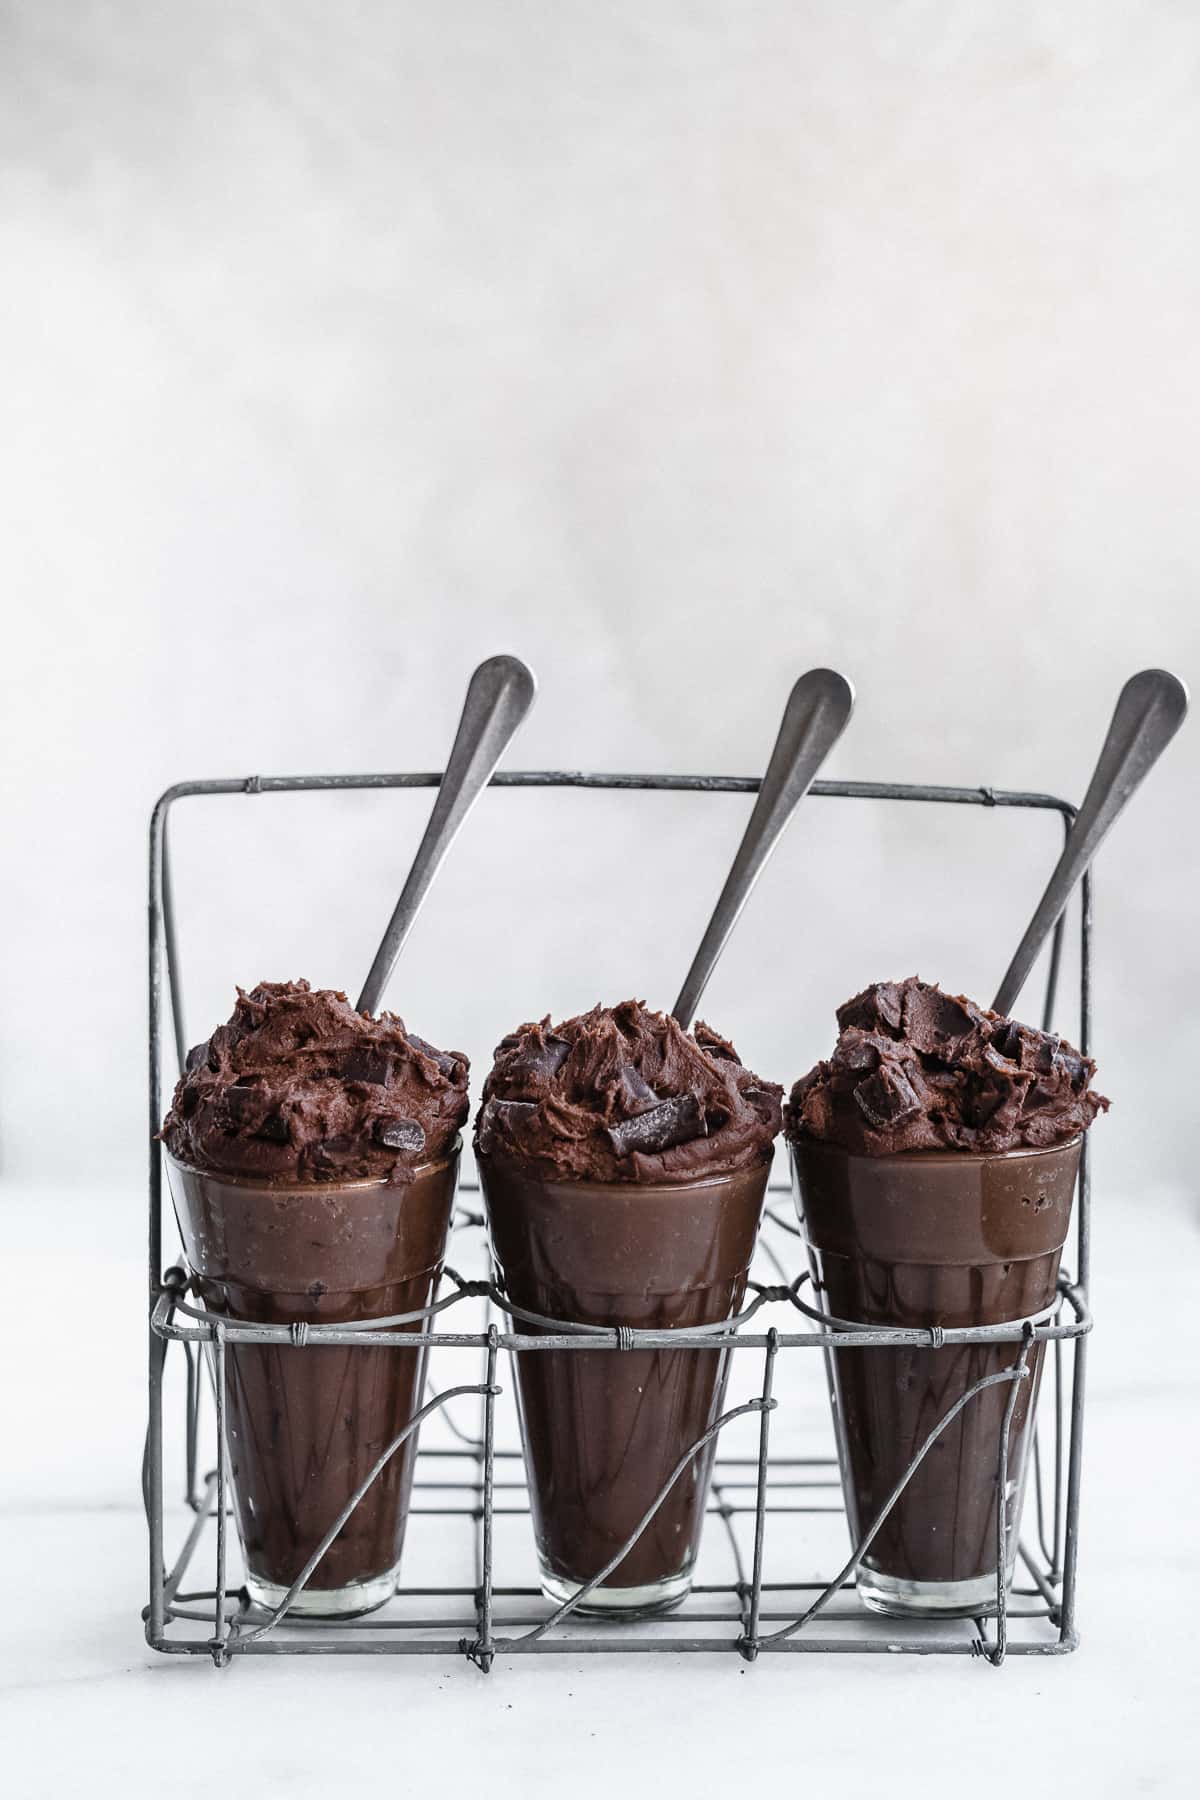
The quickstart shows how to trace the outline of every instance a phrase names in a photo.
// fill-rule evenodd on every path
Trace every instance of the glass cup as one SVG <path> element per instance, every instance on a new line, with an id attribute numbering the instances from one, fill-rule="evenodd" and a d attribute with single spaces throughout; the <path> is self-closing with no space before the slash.
<path id="1" fill-rule="evenodd" d="M 189 1266 L 205 1308 L 223 1318 L 273 1325 L 340 1324 L 420 1310 L 433 1303 L 442 1268 L 459 1162 L 458 1141 L 447 1157 L 418 1167 L 410 1181 L 267 1183 L 203 1173 L 163 1155 Z M 274 1610 L 373 1465 L 421 1406 L 427 1350 L 361 1346 L 244 1344 L 227 1345 L 227 1439 L 231 1485 L 250 1598 Z M 414 1433 L 389 1460 L 326 1551 L 288 1612 L 293 1617 L 349 1617 L 382 1605 L 394 1593 L 417 1451 Z"/>
<path id="2" fill-rule="evenodd" d="M 741 1308 L 771 1164 L 703 1179 L 661 1185 L 546 1180 L 478 1156 L 497 1282 L 514 1304 L 549 1318 L 604 1326 L 673 1331 L 727 1320 Z M 604 1569 L 636 1529 L 685 1454 L 721 1413 L 729 1363 L 729 1350 L 529 1351 L 514 1353 L 516 1388 L 542 1588 L 554 1602 L 567 1601 Z M 578 1608 L 582 1612 L 629 1617 L 665 1611 L 687 1595 L 701 1536 L 716 1439 L 690 1461 L 633 1547 Z M 517 1318 L 515 1332 L 546 1335 Z"/>
<path id="3" fill-rule="evenodd" d="M 1040 1316 L 1054 1305 L 1061 1250 L 1067 1235 L 1082 1139 L 1055 1148 L 989 1155 L 952 1151 L 869 1157 L 810 1140 L 791 1145 L 795 1197 L 819 1308 L 842 1320 L 873 1327 L 978 1327 Z M 903 1491 L 858 1569 L 858 1593 L 871 1610 L 901 1616 L 972 1616 L 996 1610 L 996 1519 L 1000 1437 L 1012 1387 L 1002 1381 L 976 1395 L 938 1437 Z M 975 1381 L 1013 1367 L 1021 1346 L 1008 1342 L 930 1347 L 856 1347 L 830 1351 L 827 1366 L 845 1504 L 853 1543 L 864 1536 L 929 1433 Z M 1006 1581 L 1012 1577 L 1044 1345 L 1033 1343 L 1011 1421 L 1005 1501 L 1011 1551 Z"/>

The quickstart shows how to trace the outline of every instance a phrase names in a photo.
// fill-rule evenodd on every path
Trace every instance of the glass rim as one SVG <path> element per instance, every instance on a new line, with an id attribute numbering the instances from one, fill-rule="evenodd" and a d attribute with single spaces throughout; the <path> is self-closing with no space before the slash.
<path id="1" fill-rule="evenodd" d="M 936 1163 L 997 1163 L 1046 1157 L 1082 1147 L 1087 1131 L 1081 1131 L 1057 1144 L 1037 1147 L 1029 1146 L 1007 1151 L 981 1151 L 946 1148 L 937 1150 L 894 1151 L 876 1155 L 860 1151 L 851 1151 L 839 1143 L 813 1138 L 785 1138 L 790 1156 L 808 1149 L 840 1154 L 848 1159 L 873 1165 Z"/>
<path id="2" fill-rule="evenodd" d="M 560 1187 L 578 1192 L 593 1190 L 606 1196 L 625 1193 L 642 1195 L 693 1192 L 701 1188 L 722 1186 L 735 1179 L 763 1173 L 769 1179 L 777 1140 L 772 1140 L 768 1155 L 754 1163 L 717 1172 L 650 1181 L 628 1180 L 606 1180 L 601 1178 L 546 1174 L 539 1170 L 524 1167 L 513 1160 L 474 1150 L 476 1166 L 481 1176 L 490 1167 L 516 1180 L 544 1188 Z"/>
<path id="3" fill-rule="evenodd" d="M 419 1177 L 438 1172 L 460 1158 L 463 1145 L 462 1134 L 458 1133 L 442 1157 L 409 1166 L 412 1180 L 398 1181 L 387 1175 L 334 1179 L 273 1179 L 204 1168 L 184 1161 L 175 1155 L 166 1143 L 159 1140 L 163 1158 L 180 1171 L 207 1181 L 216 1181 L 226 1185 L 276 1194 L 291 1193 L 313 1194 L 391 1188 L 402 1190 Z"/>

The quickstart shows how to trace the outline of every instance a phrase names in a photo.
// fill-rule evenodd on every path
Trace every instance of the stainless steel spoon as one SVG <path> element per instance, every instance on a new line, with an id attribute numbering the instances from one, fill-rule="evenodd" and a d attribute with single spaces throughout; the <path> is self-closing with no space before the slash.
<path id="1" fill-rule="evenodd" d="M 814 669 L 799 678 L 789 696 L 779 733 L 752 813 L 726 881 L 672 1012 L 683 1029 L 689 1028 L 706 985 L 754 885 L 789 820 L 851 716 L 855 695 L 850 682 L 830 669 Z"/>
<path id="2" fill-rule="evenodd" d="M 357 1003 L 357 1011 L 375 1014 L 400 953 L 441 862 L 536 697 L 536 679 L 528 667 L 515 657 L 503 655 L 488 659 L 476 669 L 469 684 L 459 725 L 427 827 Z"/>
<path id="3" fill-rule="evenodd" d="M 1112 825 L 1183 722 L 1188 706 L 1188 690 L 1181 680 L 1165 670 L 1149 669 L 1134 675 L 1122 689 L 1092 779 L 1049 882 L 993 1001 L 993 1009 L 1002 1014 L 1010 1013 L 1044 943 Z"/>

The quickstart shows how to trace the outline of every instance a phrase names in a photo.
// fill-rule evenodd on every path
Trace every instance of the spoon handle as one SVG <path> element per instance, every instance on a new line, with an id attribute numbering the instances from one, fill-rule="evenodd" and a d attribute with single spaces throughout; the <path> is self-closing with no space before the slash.
<path id="1" fill-rule="evenodd" d="M 798 803 L 804 797 L 830 750 L 842 734 L 854 706 L 854 690 L 847 680 L 830 669 L 814 669 L 799 678 L 789 696 L 780 729 L 750 820 L 713 913 L 672 1012 L 683 1029 L 689 1028 L 707 983 L 755 883 Z"/>
<path id="2" fill-rule="evenodd" d="M 1112 825 L 1183 722 L 1188 706 L 1188 691 L 1184 683 L 1168 671 L 1149 669 L 1134 675 L 1123 687 L 1085 798 L 1068 833 L 1062 853 L 992 1004 L 995 1012 L 1010 1013 L 1044 943 Z"/>
<path id="3" fill-rule="evenodd" d="M 357 1011 L 375 1014 L 401 950 L 441 862 L 533 702 L 537 684 L 531 671 L 518 658 L 502 655 L 488 659 L 476 669 L 469 684 L 459 725 L 429 820 L 406 881 L 357 1002 Z"/>

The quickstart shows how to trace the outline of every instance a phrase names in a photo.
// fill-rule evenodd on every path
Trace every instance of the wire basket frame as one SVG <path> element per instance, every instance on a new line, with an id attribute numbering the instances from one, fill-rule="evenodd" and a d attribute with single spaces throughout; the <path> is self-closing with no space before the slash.
<path id="1" fill-rule="evenodd" d="M 243 1654 L 463 1654 L 486 1672 L 498 1655 L 734 1651 L 750 1662 L 763 1653 L 969 1654 L 999 1666 L 1008 1654 L 1058 1655 L 1075 1649 L 1079 1510 L 1090 1261 L 1090 1146 L 1084 1134 L 1074 1226 L 1075 1275 L 1060 1274 L 1056 1304 L 1048 1316 L 976 1328 L 872 1328 L 832 1321 L 805 1297 L 808 1273 L 790 1274 L 799 1259 L 799 1230 L 769 1198 L 759 1252 L 741 1315 L 718 1327 L 656 1331 L 545 1320 L 512 1305 L 486 1273 L 471 1279 L 446 1266 L 450 1292 L 420 1312 L 361 1324 L 270 1326 L 211 1315 L 195 1302 L 186 1268 L 163 1268 L 161 1116 L 165 962 L 172 1042 L 182 1069 L 186 1046 L 167 829 L 173 804 L 197 796 L 438 786 L 438 772 L 190 781 L 167 789 L 151 813 L 149 849 L 149 1417 L 142 1481 L 149 1536 L 149 1603 L 143 1613 L 148 1644 L 164 1653 L 209 1656 L 220 1666 Z M 631 1537 L 584 1589 L 558 1606 L 543 1600 L 538 1587 L 497 1584 L 497 1519 L 529 1511 L 519 1448 L 497 1442 L 498 1360 L 550 1349 L 620 1355 L 632 1349 L 735 1353 L 735 1366 L 755 1357 L 760 1373 L 750 1397 L 729 1409 L 688 1449 Z M 354 1345 L 430 1351 L 431 1380 L 441 1359 L 472 1350 L 479 1358 L 478 1379 L 434 1390 L 350 1499 L 275 1612 L 261 1613 L 228 1579 L 230 1494 L 224 1407 L 229 1344 Z M 974 1383 L 942 1417 L 838 1572 L 828 1580 L 788 1579 L 767 1555 L 785 1519 L 843 1509 L 793 1496 L 838 1491 L 836 1459 L 771 1452 L 780 1355 L 795 1367 L 794 1351 L 913 1346 L 925 1349 L 1011 1342 L 1013 1364 Z M 1009 1430 L 1034 1343 L 1053 1346 L 1053 1451 L 1047 1457 L 1032 1419 L 1033 1533 L 1017 1545 L 1026 1585 L 1005 1583 L 1011 1556 L 1005 1505 L 996 1507 L 996 1612 L 962 1624 L 873 1618 L 853 1597 L 854 1573 L 893 1506 L 946 1425 L 987 1386 L 1009 1385 L 996 1447 L 997 1495 L 1007 1493 Z M 288 1612 L 324 1553 L 391 1456 L 421 1427 L 412 1513 L 468 1520 L 473 1536 L 473 1582 L 397 1588 L 396 1602 L 368 1619 L 295 1623 Z M 735 1579 L 694 1585 L 687 1601 L 667 1617 L 622 1625 L 581 1623 L 578 1606 L 627 1554 L 685 1470 L 716 1439 L 709 1512 L 720 1517 Z M 817 781 L 813 796 L 1055 811 L 1068 830 L 1076 810 L 1048 794 L 910 784 Z M 169 1345 L 178 1342 L 184 1357 L 185 1498 L 192 1517 L 171 1569 L 164 1562 L 164 1378 Z M 760 781 L 742 777 L 535 771 L 497 773 L 491 786 L 754 794 Z M 1080 1047 L 1087 1055 L 1091 1036 L 1091 882 L 1084 877 L 1079 913 Z M 201 1357 L 210 1361 L 217 1467 L 200 1478 Z M 452 1242 L 480 1260 L 482 1216 L 461 1204 L 475 1189 L 463 1183 Z M 1056 1002 L 1066 915 L 1053 934 L 1041 1019 L 1049 1030 Z M 720 1437 L 736 1420 L 757 1421 L 756 1454 L 727 1454 Z M 212 1539 L 212 1585 L 185 1591 L 183 1583 L 204 1540 Z M 465 1429 L 455 1413 L 468 1398 L 479 1405 L 478 1427 Z M 738 1535 L 738 1519 L 753 1522 L 749 1544 Z M 446 1442 L 428 1442 L 435 1425 Z"/>

